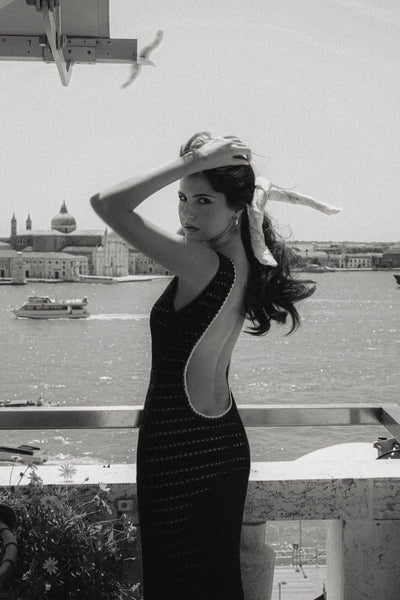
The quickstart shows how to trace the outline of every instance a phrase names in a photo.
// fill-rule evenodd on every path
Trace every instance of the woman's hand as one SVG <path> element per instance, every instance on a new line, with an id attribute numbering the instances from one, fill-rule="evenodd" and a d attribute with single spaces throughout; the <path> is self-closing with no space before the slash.
<path id="1" fill-rule="evenodd" d="M 185 161 L 198 165 L 200 171 L 208 170 L 220 167 L 238 165 L 249 165 L 251 158 L 251 149 L 243 143 L 237 138 L 231 138 L 217 137 L 208 141 L 201 147 L 184 155 Z"/>

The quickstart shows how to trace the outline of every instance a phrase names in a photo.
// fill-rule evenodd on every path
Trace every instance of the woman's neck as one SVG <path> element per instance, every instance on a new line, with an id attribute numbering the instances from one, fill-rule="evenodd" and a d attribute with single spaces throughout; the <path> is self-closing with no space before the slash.
<path id="1" fill-rule="evenodd" d="M 236 226 L 235 224 L 231 223 L 220 233 L 212 238 L 202 243 L 207 246 L 214 250 L 221 250 L 225 247 L 229 246 L 233 242 L 239 239 L 240 227 Z"/>

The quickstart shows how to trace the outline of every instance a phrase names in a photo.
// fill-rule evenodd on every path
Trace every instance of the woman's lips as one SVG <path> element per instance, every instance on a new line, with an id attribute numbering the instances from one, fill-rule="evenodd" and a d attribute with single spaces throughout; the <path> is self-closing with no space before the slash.
<path id="1" fill-rule="evenodd" d="M 196 227 L 188 225 L 185 225 L 184 227 L 184 231 L 185 229 L 186 231 L 194 233 L 195 232 L 200 230 Z"/>

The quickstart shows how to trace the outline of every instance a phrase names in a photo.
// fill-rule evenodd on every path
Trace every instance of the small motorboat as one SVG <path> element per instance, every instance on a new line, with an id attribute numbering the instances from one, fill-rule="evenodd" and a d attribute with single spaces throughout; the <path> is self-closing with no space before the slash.
<path id="1" fill-rule="evenodd" d="M 52 299 L 46 296 L 31 295 L 27 300 L 20 308 L 16 308 L 12 310 L 16 317 L 22 318 L 41 319 L 61 318 L 66 319 L 86 318 L 90 315 L 87 309 L 88 300 L 86 296 L 81 299 Z"/>
<path id="2" fill-rule="evenodd" d="M 395 274 L 393 275 L 398 285 L 400 285 L 400 276 L 399 274 Z"/>
<path id="3" fill-rule="evenodd" d="M 0 408 L 4 407 L 8 408 L 23 407 L 30 407 L 34 406 L 38 407 L 47 406 L 52 406 L 51 402 L 46 401 L 45 402 L 41 396 L 36 400 L 31 399 L 27 400 L 0 400 Z"/>
<path id="4" fill-rule="evenodd" d="M 17 447 L 7 446 L 0 446 L 0 461 L 11 462 L 19 462 L 27 464 L 42 464 L 47 461 L 47 456 L 40 452 L 40 448 L 35 446 L 27 445 L 24 444 Z"/>
<path id="5" fill-rule="evenodd" d="M 320 273 L 331 272 L 335 272 L 336 270 L 335 268 L 329 267 L 325 265 L 313 264 L 309 264 L 299 268 L 297 270 L 301 272 Z"/>

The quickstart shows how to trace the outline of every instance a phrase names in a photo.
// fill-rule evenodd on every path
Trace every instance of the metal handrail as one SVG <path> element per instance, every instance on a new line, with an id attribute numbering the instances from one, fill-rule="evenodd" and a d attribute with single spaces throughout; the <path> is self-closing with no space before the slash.
<path id="1" fill-rule="evenodd" d="M 396 404 L 345 404 L 275 405 L 264 404 L 260 405 L 238 405 L 240 415 L 246 427 L 288 427 L 360 426 L 383 425 L 398 441 L 400 437 L 400 406 Z M 46 406 L 0 407 L 0 430 L 37 430 L 60 429 L 105 429 L 138 428 L 142 417 L 143 406 L 74 406 L 50 407 Z"/>

